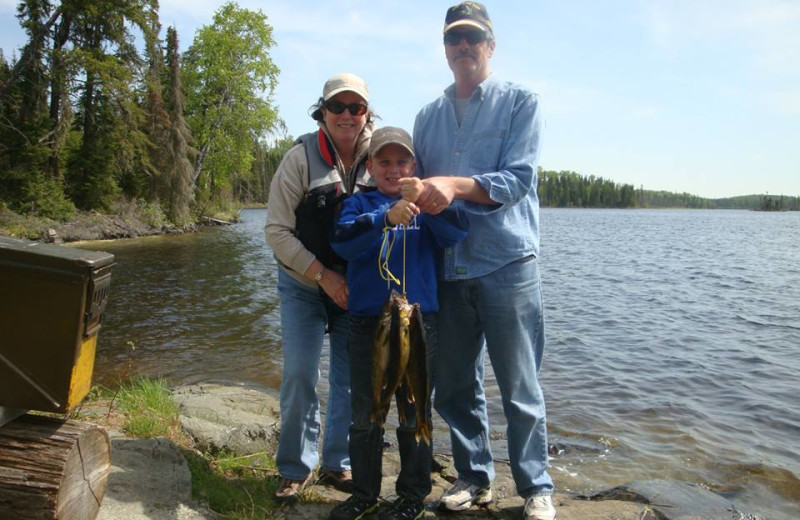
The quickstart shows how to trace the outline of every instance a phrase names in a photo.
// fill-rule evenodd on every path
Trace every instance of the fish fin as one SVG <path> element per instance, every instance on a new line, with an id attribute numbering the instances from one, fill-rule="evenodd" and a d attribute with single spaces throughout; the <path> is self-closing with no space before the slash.
<path id="1" fill-rule="evenodd" d="M 403 382 L 407 390 L 407 402 L 412 404 L 416 402 L 416 397 L 414 393 L 414 388 L 412 383 L 411 374 L 409 370 L 407 370 L 404 375 Z"/>
<path id="2" fill-rule="evenodd" d="M 407 393 L 407 387 L 404 379 L 396 391 L 395 396 L 397 404 L 397 409 L 398 417 L 400 424 L 406 424 L 405 408 L 404 404 L 407 399 L 406 395 Z"/>

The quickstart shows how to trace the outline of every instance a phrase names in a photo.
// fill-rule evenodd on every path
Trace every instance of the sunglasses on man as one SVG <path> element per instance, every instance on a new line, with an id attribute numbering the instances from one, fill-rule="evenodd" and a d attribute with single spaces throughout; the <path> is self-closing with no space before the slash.
<path id="1" fill-rule="evenodd" d="M 450 30 L 444 34 L 444 44 L 452 46 L 459 45 L 463 38 L 465 39 L 469 45 L 476 45 L 488 39 L 487 32 L 477 30 L 465 31 Z"/>
<path id="2" fill-rule="evenodd" d="M 327 101 L 324 105 L 325 109 L 336 115 L 342 114 L 347 109 L 352 116 L 360 116 L 366 114 L 368 109 L 367 105 L 360 103 L 354 103 L 348 104 L 338 101 Z"/>

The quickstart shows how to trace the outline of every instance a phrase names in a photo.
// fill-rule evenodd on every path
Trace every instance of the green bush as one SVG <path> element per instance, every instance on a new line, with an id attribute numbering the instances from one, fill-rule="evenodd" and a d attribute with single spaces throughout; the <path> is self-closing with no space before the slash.
<path id="1" fill-rule="evenodd" d="M 156 228 L 161 228 L 169 224 L 169 220 L 158 202 L 148 202 L 141 200 L 137 201 L 142 219 L 150 226 Z"/>
<path id="2" fill-rule="evenodd" d="M 73 203 L 65 197 L 62 184 L 59 180 L 50 178 L 41 172 L 35 172 L 26 178 L 22 186 L 20 197 L 15 209 L 21 214 L 39 216 L 63 222 L 67 221 L 75 215 L 76 209 Z"/>

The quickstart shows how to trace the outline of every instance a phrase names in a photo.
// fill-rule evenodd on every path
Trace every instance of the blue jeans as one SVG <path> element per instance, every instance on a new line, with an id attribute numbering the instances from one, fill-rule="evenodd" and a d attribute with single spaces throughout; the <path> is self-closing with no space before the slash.
<path id="1" fill-rule="evenodd" d="M 377 499 L 381 490 L 382 462 L 384 429 L 375 422 L 370 422 L 370 414 L 373 404 L 372 377 L 373 346 L 378 317 L 368 317 L 352 316 L 349 342 L 350 356 L 353 422 L 350 431 L 350 455 L 352 464 L 354 495 L 370 500 Z M 400 423 L 396 431 L 401 462 L 400 473 L 396 482 L 396 495 L 421 501 L 431 492 L 432 446 L 415 440 L 416 420 L 414 405 L 404 400 L 396 399 L 396 406 L 404 406 L 405 423 Z M 430 370 L 437 342 L 435 313 L 424 314 L 428 352 L 428 365 Z"/>
<path id="2" fill-rule="evenodd" d="M 320 433 L 320 406 L 316 388 L 320 375 L 319 366 L 326 326 L 330 328 L 329 394 L 326 415 L 326 423 L 322 449 L 322 468 L 337 471 L 349 469 L 348 432 L 351 421 L 347 341 L 349 330 L 349 316 L 346 311 L 338 307 L 321 291 L 306 286 L 294 279 L 280 268 L 278 284 L 282 333 L 283 375 L 280 392 L 281 429 L 276 461 L 280 475 L 291 480 L 302 480 L 319 464 L 318 443 Z"/>
<path id="3" fill-rule="evenodd" d="M 489 440 L 489 429 L 483 381 L 484 355 L 488 352 L 500 391 L 506 420 L 509 457 L 518 494 L 523 497 L 552 494 L 554 485 L 547 472 L 548 458 L 545 402 L 538 380 L 545 344 L 543 306 L 538 261 L 531 255 L 480 278 L 439 283 L 439 345 L 435 386 L 435 408 L 450 426 L 452 447 L 455 467 L 461 479 L 480 486 L 489 486 L 495 476 Z"/>

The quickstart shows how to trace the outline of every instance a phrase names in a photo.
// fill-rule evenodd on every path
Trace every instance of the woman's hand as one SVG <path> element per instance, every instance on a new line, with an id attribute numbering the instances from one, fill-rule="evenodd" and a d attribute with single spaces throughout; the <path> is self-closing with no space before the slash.
<path id="1" fill-rule="evenodd" d="M 320 288 L 340 307 L 346 310 L 349 294 L 345 277 L 334 271 L 326 268 L 320 261 L 315 259 L 305 272 L 304 275 L 311 280 L 316 280 L 321 272 L 321 277 L 317 282 Z"/>
<path id="2" fill-rule="evenodd" d="M 319 283 L 320 286 L 327 295 L 340 307 L 346 311 L 349 293 L 345 277 L 344 277 L 335 271 L 329 269 L 325 269 L 322 279 Z"/>
<path id="3" fill-rule="evenodd" d="M 403 199 L 396 202 L 387 212 L 387 218 L 392 225 L 402 224 L 408 226 L 414 215 L 419 214 L 420 210 L 414 203 L 404 199 Z"/>

